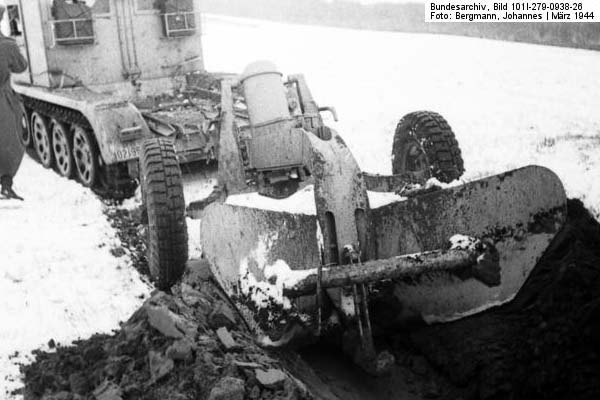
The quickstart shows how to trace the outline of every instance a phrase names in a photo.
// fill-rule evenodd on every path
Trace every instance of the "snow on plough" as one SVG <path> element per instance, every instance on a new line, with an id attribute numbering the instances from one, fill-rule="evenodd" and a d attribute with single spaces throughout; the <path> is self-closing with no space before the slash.
<path id="1" fill-rule="evenodd" d="M 392 159 L 392 176 L 363 173 L 340 135 L 324 123 L 321 113 L 335 109 L 316 105 L 303 75 L 291 75 L 285 80 L 269 61 L 250 64 L 238 78 L 221 82 L 221 104 L 218 122 L 218 183 L 209 198 L 184 200 L 181 174 L 171 140 L 164 138 L 147 140 L 142 146 L 140 161 L 142 193 L 148 216 L 150 268 L 160 288 L 167 289 L 183 274 L 187 259 L 186 214 L 200 219 L 203 256 L 220 284 L 236 303 L 242 315 L 266 345 L 280 345 L 301 337 L 317 337 L 341 326 L 355 361 L 373 374 L 385 372 L 393 362 L 391 354 L 376 351 L 373 339 L 372 316 L 383 295 L 396 305 L 399 318 L 419 317 L 428 322 L 443 322 L 463 317 L 512 300 L 566 218 L 566 197 L 560 180 L 548 168 L 529 166 L 462 184 L 457 181 L 464 171 L 461 153 L 451 128 L 441 115 L 431 112 L 414 112 L 401 119 L 395 132 Z M 370 208 L 371 192 L 388 192 L 392 201 Z"/>

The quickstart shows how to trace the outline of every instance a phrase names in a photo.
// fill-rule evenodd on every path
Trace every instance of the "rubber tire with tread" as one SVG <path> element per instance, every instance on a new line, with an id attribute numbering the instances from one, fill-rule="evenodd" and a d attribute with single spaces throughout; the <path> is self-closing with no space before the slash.
<path id="1" fill-rule="evenodd" d="M 147 257 L 150 273 L 158 288 L 162 290 L 168 290 L 183 274 L 188 256 L 188 238 L 185 214 L 185 204 L 181 174 L 172 141 L 165 138 L 146 139 L 142 144 L 140 158 L 140 182 L 144 205 L 146 209 L 148 222 L 148 230 Z"/>
<path id="2" fill-rule="evenodd" d="M 429 170 L 424 172 L 427 178 L 436 177 L 439 181 L 447 183 L 459 178 L 464 172 L 464 164 L 459 145 L 451 128 L 448 123 L 440 114 L 429 111 L 417 111 L 405 115 L 399 122 L 395 131 L 392 154 L 392 168 L 393 174 L 403 174 L 408 172 L 406 166 L 407 147 L 415 143 L 424 154 Z"/>

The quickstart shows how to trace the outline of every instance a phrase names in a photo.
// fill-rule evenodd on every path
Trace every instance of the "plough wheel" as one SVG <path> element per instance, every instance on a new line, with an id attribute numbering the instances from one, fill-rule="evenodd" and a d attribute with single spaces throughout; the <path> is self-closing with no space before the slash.
<path id="1" fill-rule="evenodd" d="M 420 111 L 406 114 L 398 123 L 394 137 L 392 156 L 392 164 L 393 174 L 411 174 L 419 182 L 423 182 L 432 177 L 447 183 L 459 178 L 464 173 L 464 165 L 459 145 L 452 130 L 446 120 L 440 115 L 434 112 L 426 111 Z"/>
<path id="2" fill-rule="evenodd" d="M 150 273 L 158 288 L 162 290 L 168 290 L 183 274 L 188 256 L 188 239 L 181 172 L 176 156 L 172 141 L 162 138 L 144 140 L 142 145 L 140 159 L 140 177 L 143 202 L 146 208 L 148 222 L 147 233 L 147 257 Z"/>

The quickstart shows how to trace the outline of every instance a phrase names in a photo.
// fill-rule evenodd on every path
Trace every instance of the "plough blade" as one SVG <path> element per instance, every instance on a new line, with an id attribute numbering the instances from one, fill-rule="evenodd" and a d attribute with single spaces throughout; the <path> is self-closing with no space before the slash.
<path id="1" fill-rule="evenodd" d="M 369 211 L 370 260 L 365 261 L 366 268 L 379 272 L 378 263 L 394 264 L 394 276 L 382 275 L 382 279 L 393 280 L 395 296 L 409 313 L 422 316 L 426 321 L 446 321 L 459 318 L 508 301 L 516 294 L 566 218 L 566 197 L 560 180 L 550 171 L 542 167 L 530 166 L 455 187 L 440 190 L 386 205 Z M 319 247 L 322 239 L 315 215 L 300 215 L 221 204 L 211 204 L 202 213 L 201 236 L 204 254 L 215 270 L 215 275 L 230 294 L 239 294 L 242 279 L 252 275 L 252 280 L 267 293 L 266 285 L 277 286 L 280 295 L 293 293 L 292 286 L 303 280 L 314 280 L 314 268 L 322 262 Z M 417 274 L 406 273 L 411 267 L 400 272 L 397 256 L 446 249 L 450 238 L 457 234 L 471 236 L 493 245 L 498 252 L 500 282 L 489 283 L 474 274 L 461 274 L 450 268 L 421 268 Z M 277 270 L 277 275 L 286 275 L 284 282 L 266 270 Z M 314 287 L 313 282 L 301 291 L 305 295 Z M 373 283 L 370 278 L 360 280 Z M 350 268 L 344 265 L 335 268 Z"/>
<path id="2" fill-rule="evenodd" d="M 396 282 L 394 294 L 408 311 L 422 316 L 426 321 L 447 321 L 460 318 L 509 301 L 514 297 L 545 250 L 566 219 L 566 197 L 562 184 L 556 175 L 548 169 L 537 166 L 530 166 L 471 182 L 464 185 L 434 192 L 372 210 L 371 218 L 376 258 L 383 259 L 398 255 L 440 249 L 455 233 L 492 241 L 499 252 L 501 272 L 501 284 L 492 288 L 474 279 L 461 279 L 452 274 L 442 273 L 423 276 L 416 280 L 404 280 Z"/>
<path id="3" fill-rule="evenodd" d="M 200 235 L 204 256 L 211 263 L 214 274 L 224 288 L 232 294 L 236 294 L 241 279 L 240 272 L 245 264 L 249 268 L 243 272 L 249 272 L 259 281 L 265 279 L 264 268 L 282 259 L 293 270 L 303 270 L 317 265 L 321 262 L 317 239 L 317 224 L 315 215 L 293 214 L 217 203 L 213 203 L 204 209 L 201 216 Z"/>

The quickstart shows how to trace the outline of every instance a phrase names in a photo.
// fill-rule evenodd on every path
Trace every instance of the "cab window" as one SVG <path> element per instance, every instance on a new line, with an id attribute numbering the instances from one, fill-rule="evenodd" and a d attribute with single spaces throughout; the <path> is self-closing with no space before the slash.
<path id="1" fill-rule="evenodd" d="M 194 0 L 155 0 L 154 4 L 158 9 L 163 21 L 163 28 L 165 36 L 173 38 L 176 37 L 182 37 L 194 35 L 196 32 L 196 13 L 194 13 Z"/>
<path id="2" fill-rule="evenodd" d="M 149 11 L 156 10 L 155 4 L 155 0 L 137 0 L 137 10 L 140 11 Z"/>
<path id="3" fill-rule="evenodd" d="M 94 44 L 95 38 L 92 10 L 88 2 L 73 0 L 53 0 L 51 11 L 53 19 L 53 29 L 55 42 L 60 45 L 77 45 Z"/>
<path id="4" fill-rule="evenodd" d="M 137 0 L 137 10 L 142 11 L 158 10 L 162 13 L 189 12 L 193 11 L 194 7 L 194 0 Z"/>
<path id="5" fill-rule="evenodd" d="M 10 32 L 10 36 L 15 37 L 22 36 L 22 25 L 20 11 L 18 5 L 8 5 L 6 11 L 9 23 Z"/>
<path id="6" fill-rule="evenodd" d="M 93 14 L 98 15 L 106 14 L 110 14 L 110 0 L 88 0 L 84 2 L 91 8 Z"/>

